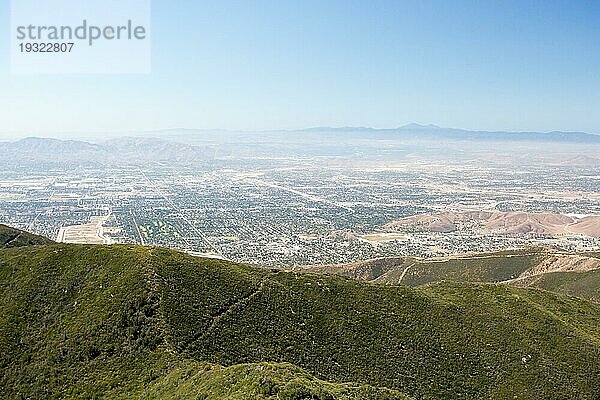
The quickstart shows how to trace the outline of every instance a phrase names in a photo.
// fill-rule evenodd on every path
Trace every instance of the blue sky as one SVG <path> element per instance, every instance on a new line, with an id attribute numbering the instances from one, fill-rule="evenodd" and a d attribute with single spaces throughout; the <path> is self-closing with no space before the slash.
<path id="1" fill-rule="evenodd" d="M 315 126 L 356 126 L 393 127 L 415 122 L 473 129 L 533 130 L 577 130 L 600 133 L 600 1 L 327 1 L 243 1 L 153 0 L 152 5 L 152 74 L 143 75 L 11 75 L 9 55 L 10 1 L 0 0 L 0 32 L 6 32 L 0 43 L 0 131 L 4 137 L 43 133 L 170 128 L 287 129 Z"/>

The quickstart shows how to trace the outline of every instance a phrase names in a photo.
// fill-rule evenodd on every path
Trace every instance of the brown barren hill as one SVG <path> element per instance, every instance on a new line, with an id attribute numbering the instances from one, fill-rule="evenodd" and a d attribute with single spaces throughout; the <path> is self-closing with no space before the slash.
<path id="1" fill-rule="evenodd" d="M 568 231 L 573 233 L 578 234 L 595 237 L 600 237 L 600 216 L 590 216 L 588 217 L 584 217 L 568 227 Z"/>
<path id="2" fill-rule="evenodd" d="M 467 211 L 465 212 L 446 212 L 430 215 L 416 215 L 393 221 L 385 225 L 383 229 L 398 230 L 421 227 L 429 231 L 445 233 L 452 232 L 458 229 L 458 224 L 466 222 L 480 222 L 484 231 L 514 235 L 524 235 L 529 234 L 548 235 L 576 234 L 596 237 L 600 237 L 600 216 L 593 216 L 578 218 L 562 214 L 550 213 L 544 213 L 489 211 Z"/>

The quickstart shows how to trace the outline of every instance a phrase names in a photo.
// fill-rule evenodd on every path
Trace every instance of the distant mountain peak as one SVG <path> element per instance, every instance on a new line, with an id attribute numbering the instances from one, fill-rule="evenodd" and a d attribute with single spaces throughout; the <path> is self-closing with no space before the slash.
<path id="1" fill-rule="evenodd" d="M 293 130 L 289 132 L 334 132 L 355 131 L 372 131 L 376 130 L 375 128 L 359 126 L 345 126 L 341 127 L 321 126 L 317 126 L 319 127 L 314 127 L 302 129 L 298 131 Z"/>
<path id="2" fill-rule="evenodd" d="M 33 136 L 28 136 L 17 141 L 17 143 L 28 143 L 49 142 L 63 142 L 63 140 L 52 138 L 48 138 Z"/>
<path id="3" fill-rule="evenodd" d="M 442 129 L 439 126 L 432 124 L 425 125 L 416 123 L 410 123 L 400 127 L 399 129 Z"/>

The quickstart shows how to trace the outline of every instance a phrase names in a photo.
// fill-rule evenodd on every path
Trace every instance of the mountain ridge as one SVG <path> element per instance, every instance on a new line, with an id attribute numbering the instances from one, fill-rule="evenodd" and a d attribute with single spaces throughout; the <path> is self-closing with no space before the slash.
<path id="1" fill-rule="evenodd" d="M 0 249 L 7 248 L 51 244 L 55 242 L 45 237 L 36 235 L 2 224 L 0 224 Z"/>
<path id="2" fill-rule="evenodd" d="M 441 282 L 415 288 L 375 285 L 340 277 L 277 271 L 222 261 L 199 258 L 157 247 L 52 244 L 0 250 L 0 396 L 48 397 L 61 393 L 66 397 L 157 397 L 166 392 L 182 398 L 274 398 L 351 399 L 403 398 L 400 392 L 415 398 L 451 398 L 596 399 L 600 392 L 600 304 L 544 291 L 489 284 Z M 264 362 L 276 363 L 275 370 L 269 369 Z M 358 382 L 349 386 L 339 382 Z"/>
<path id="3" fill-rule="evenodd" d="M 600 254 L 592 253 L 576 254 L 545 247 L 531 246 L 517 249 L 492 252 L 460 255 L 430 259 L 413 257 L 386 257 L 345 264 L 317 265 L 292 269 L 295 271 L 328 274 L 335 274 L 379 284 L 405 285 L 415 287 L 441 281 L 474 282 L 485 282 L 543 289 L 600 302 Z"/>
<path id="4" fill-rule="evenodd" d="M 52 138 L 29 137 L 11 142 L 0 142 L 0 161 L 14 161 L 77 162 L 87 162 L 91 163 L 120 161 L 124 162 L 147 161 L 188 161 L 208 160 L 213 157 L 212 151 L 205 147 L 158 138 L 136 137 L 125 137 L 107 140 L 99 143 L 93 143 L 83 140 L 67 140 Z"/>
<path id="5" fill-rule="evenodd" d="M 185 128 L 177 128 L 149 131 L 155 134 L 162 132 L 185 132 L 189 134 L 207 132 L 217 132 L 251 134 L 302 133 L 356 133 L 387 134 L 387 135 L 412 133 L 431 134 L 430 137 L 446 137 L 451 139 L 492 140 L 506 140 L 510 139 L 518 141 L 556 141 L 600 143 L 600 133 L 592 133 L 576 131 L 513 131 L 491 130 L 473 130 L 457 128 L 447 128 L 432 124 L 425 125 L 416 123 L 410 123 L 399 127 L 381 128 L 358 126 L 333 127 L 329 126 L 319 126 L 297 129 L 247 130 L 220 130 Z"/>
<path id="6" fill-rule="evenodd" d="M 120 138 L 160 135 L 164 133 L 186 133 L 190 134 L 199 133 L 261 134 L 315 132 L 348 132 L 381 133 L 431 131 L 438 133 L 452 134 L 457 137 L 474 137 L 489 138 L 493 137 L 497 139 L 502 137 L 523 140 L 524 138 L 537 139 L 543 138 L 548 139 L 553 138 L 559 141 L 577 137 L 581 139 L 587 138 L 595 142 L 600 138 L 600 132 L 568 131 L 555 130 L 547 131 L 540 131 L 518 130 L 514 131 L 498 130 L 485 130 L 443 127 L 433 124 L 408 123 L 397 127 L 379 128 L 364 126 L 317 126 L 294 129 L 269 129 L 261 130 L 188 128 L 171 128 L 148 130 L 115 132 L 111 133 L 112 140 Z M 60 139 L 56 137 L 44 137 L 30 136 L 21 139 L 13 140 L 12 143 L 26 139 L 50 139 L 62 141 L 85 142 L 81 139 Z M 0 144 L 12 142 L 10 141 L 0 142 Z M 97 132 L 89 135 L 98 135 Z"/>

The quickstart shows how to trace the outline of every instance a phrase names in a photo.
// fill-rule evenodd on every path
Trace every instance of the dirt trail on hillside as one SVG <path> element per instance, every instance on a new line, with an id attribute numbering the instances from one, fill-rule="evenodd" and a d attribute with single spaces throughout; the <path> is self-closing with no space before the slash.
<path id="1" fill-rule="evenodd" d="M 539 264 L 522 274 L 521 277 L 537 275 L 552 272 L 586 272 L 600 268 L 600 259 L 591 257 L 575 255 L 550 255 L 542 260 Z"/>
<path id="2" fill-rule="evenodd" d="M 598 258 L 585 256 L 563 254 L 551 254 L 546 257 L 537 265 L 524 272 L 517 278 L 500 282 L 503 283 L 513 283 L 523 281 L 527 281 L 534 282 L 533 278 L 546 274 L 556 272 L 565 272 L 580 273 L 600 269 L 600 259 Z"/>

